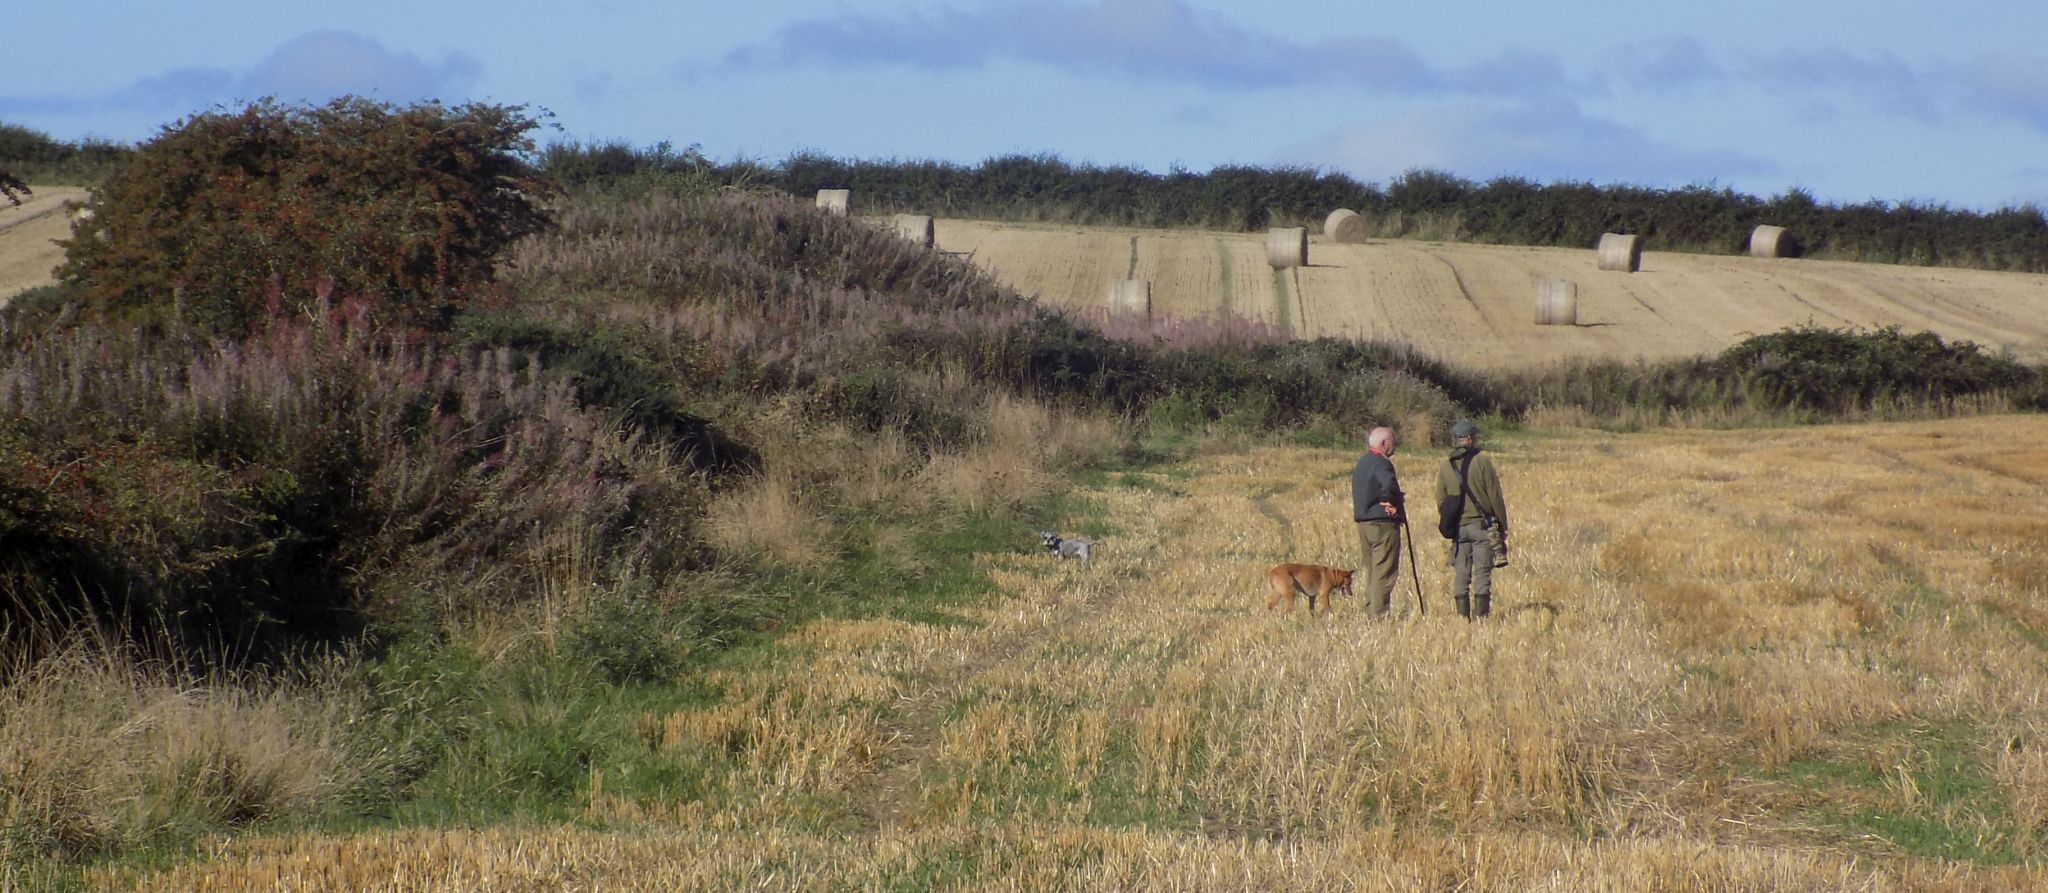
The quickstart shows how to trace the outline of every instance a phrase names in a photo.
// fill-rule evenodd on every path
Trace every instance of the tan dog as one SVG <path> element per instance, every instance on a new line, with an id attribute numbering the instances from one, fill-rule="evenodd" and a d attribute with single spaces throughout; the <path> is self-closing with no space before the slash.
<path id="1" fill-rule="evenodd" d="M 1274 566 L 1268 573 L 1269 594 L 1265 609 L 1270 610 L 1285 599 L 1287 613 L 1292 612 L 1298 594 L 1308 596 L 1310 613 L 1315 613 L 1320 600 L 1324 616 L 1331 613 L 1331 597 L 1338 592 L 1351 597 L 1353 571 L 1308 564 L 1287 563 Z"/>

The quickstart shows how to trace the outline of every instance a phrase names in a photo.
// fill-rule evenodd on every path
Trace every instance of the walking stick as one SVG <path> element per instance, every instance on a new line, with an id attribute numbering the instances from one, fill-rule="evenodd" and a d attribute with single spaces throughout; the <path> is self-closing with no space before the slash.
<path id="1" fill-rule="evenodd" d="M 1426 607 L 1420 587 L 1415 547 L 1413 542 L 1412 531 L 1407 521 L 1405 512 L 1403 512 L 1400 521 L 1410 557 L 1410 568 L 1417 598 L 1419 616 L 1426 616 Z"/>

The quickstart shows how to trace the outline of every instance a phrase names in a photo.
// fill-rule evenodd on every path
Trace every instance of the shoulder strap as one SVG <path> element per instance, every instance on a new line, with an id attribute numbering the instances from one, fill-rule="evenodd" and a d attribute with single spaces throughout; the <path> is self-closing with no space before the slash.
<path id="1" fill-rule="evenodd" d="M 1475 498 L 1469 489 L 1468 481 L 1469 467 L 1479 453 L 1476 449 L 1465 457 L 1463 462 L 1458 468 L 1458 474 L 1462 498 L 1479 507 L 1482 514 L 1489 526 L 1497 523 L 1495 517 L 1487 510 L 1486 506 Z"/>

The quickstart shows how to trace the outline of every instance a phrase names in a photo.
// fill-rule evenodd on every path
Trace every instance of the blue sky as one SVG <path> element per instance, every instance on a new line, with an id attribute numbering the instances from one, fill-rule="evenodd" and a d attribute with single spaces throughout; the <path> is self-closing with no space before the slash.
<path id="1" fill-rule="evenodd" d="M 1503 176 L 1671 187 L 1706 183 L 1764 196 L 1801 186 L 1827 202 L 1922 201 L 1979 209 L 2048 202 L 2048 3 L 2041 0 L 1619 4 L 1508 2 L 1226 2 L 1222 0 L 1054 0 L 699 3 L 376 0 L 315 4 L 237 0 L 54 2 L 9 3 L 10 40 L 0 47 L 0 119 L 68 139 L 144 140 L 183 115 L 265 96 L 314 103 L 345 92 L 401 103 L 430 98 L 523 104 L 553 113 L 552 139 L 698 144 L 713 158 L 775 161 L 801 150 L 848 158 L 941 159 L 970 164 L 1005 153 L 1054 153 L 1072 162 L 1203 171 L 1220 164 L 1307 165 L 1382 183 L 1413 167 L 1443 170 L 1478 181 Z"/>

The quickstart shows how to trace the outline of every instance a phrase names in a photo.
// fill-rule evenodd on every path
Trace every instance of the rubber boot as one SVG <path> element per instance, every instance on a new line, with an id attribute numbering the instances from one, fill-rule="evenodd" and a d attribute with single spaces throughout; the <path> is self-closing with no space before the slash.
<path id="1" fill-rule="evenodd" d="M 1478 596 L 1475 601 L 1475 616 L 1478 618 L 1487 618 L 1490 614 L 1490 595 L 1486 596 Z"/>
<path id="2" fill-rule="evenodd" d="M 1470 603 L 1468 598 L 1464 596 L 1455 597 L 1456 610 L 1459 615 L 1469 620 L 1471 617 Z"/>

